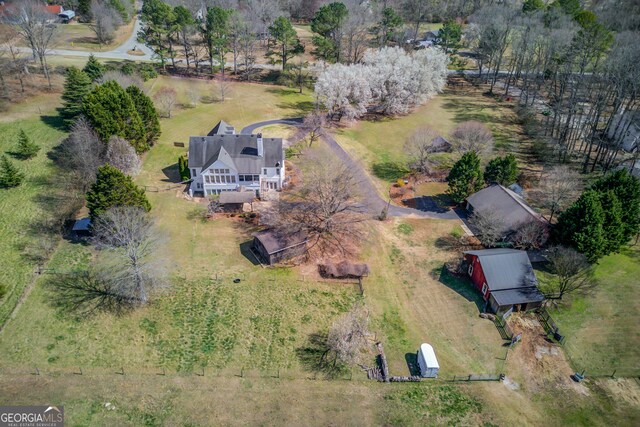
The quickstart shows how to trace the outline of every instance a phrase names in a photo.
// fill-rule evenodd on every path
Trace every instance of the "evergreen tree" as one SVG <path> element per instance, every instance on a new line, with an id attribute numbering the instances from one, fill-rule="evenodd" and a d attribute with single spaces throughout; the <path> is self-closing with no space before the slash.
<path id="1" fill-rule="evenodd" d="M 91 0 L 78 0 L 78 5 L 77 3 L 76 11 L 80 17 L 82 22 L 91 22 L 93 18 L 91 12 Z"/>
<path id="2" fill-rule="evenodd" d="M 509 154 L 503 157 L 497 157 L 491 160 L 487 165 L 485 169 L 485 180 L 489 183 L 497 183 L 504 186 L 512 184 L 516 181 L 518 172 L 517 163 L 515 156 L 511 154 Z"/>
<path id="3" fill-rule="evenodd" d="M 127 93 L 131 98 L 140 117 L 144 127 L 146 147 L 144 151 L 154 144 L 161 134 L 161 129 L 158 114 L 152 100 L 141 90 L 136 86 L 129 86 L 126 90 Z"/>
<path id="4" fill-rule="evenodd" d="M 464 201 L 471 194 L 480 190 L 484 186 L 483 174 L 480 167 L 480 160 L 475 152 L 470 151 L 465 153 L 460 160 L 455 163 L 447 178 L 449 187 L 447 192 L 455 202 L 460 203 Z"/>
<path id="5" fill-rule="evenodd" d="M 18 141 L 16 151 L 17 155 L 23 159 L 29 159 L 33 157 L 37 154 L 40 149 L 40 147 L 31 140 L 23 129 L 21 129 L 18 135 Z"/>
<path id="6" fill-rule="evenodd" d="M 436 45 L 441 47 L 446 53 L 456 53 L 460 46 L 462 35 L 462 26 L 454 21 L 447 21 L 439 31 L 435 43 Z"/>
<path id="7" fill-rule="evenodd" d="M 102 141 L 106 144 L 111 136 L 119 136 L 129 141 L 139 154 L 149 148 L 146 138 L 144 125 L 133 101 L 129 94 L 115 81 L 109 81 L 93 89 L 85 98 L 83 105 L 83 112 Z"/>
<path id="8" fill-rule="evenodd" d="M 604 228 L 605 214 L 601 202 L 601 195 L 597 192 L 593 190 L 586 190 L 572 206 L 560 214 L 556 230 L 558 240 L 567 246 L 571 246 L 585 255 L 590 262 L 594 262 L 604 253 L 607 244 L 605 239 Z"/>
<path id="9" fill-rule="evenodd" d="M 341 28 L 348 15 L 348 9 L 342 2 L 334 2 L 323 6 L 318 10 L 311 22 L 311 30 L 319 35 L 313 36 L 313 42 L 316 47 L 313 55 L 325 60 L 335 62 L 340 62 L 341 58 Z"/>
<path id="10" fill-rule="evenodd" d="M 190 179 L 191 177 L 190 173 L 190 169 L 188 167 L 188 160 L 186 156 L 183 155 L 178 158 L 178 165 L 181 181 L 186 181 Z"/>
<path id="11" fill-rule="evenodd" d="M 620 169 L 596 181 L 591 188 L 600 192 L 613 191 L 623 207 L 622 216 L 622 221 L 624 225 L 624 237 L 626 242 L 640 232 L 640 181 L 629 173 L 626 169 Z"/>
<path id="12" fill-rule="evenodd" d="M 93 54 L 91 54 L 83 70 L 83 71 L 92 81 L 96 81 L 104 75 L 105 70 L 103 65 L 99 63 Z"/>
<path id="13" fill-rule="evenodd" d="M 601 194 L 600 200 L 604 214 L 603 230 L 605 242 L 602 255 L 607 255 L 613 252 L 617 252 L 627 241 L 624 234 L 625 230 L 624 224 L 622 219 L 623 215 L 623 208 L 620 201 L 611 189 Z"/>
<path id="14" fill-rule="evenodd" d="M 87 204 L 92 220 L 105 211 L 114 206 L 138 206 L 146 211 L 150 211 L 151 207 L 143 189 L 136 186 L 132 179 L 110 164 L 106 164 L 98 169 L 96 182 L 91 187 L 88 193 L 86 194 Z"/>
<path id="15" fill-rule="evenodd" d="M 73 123 L 74 119 L 82 112 L 82 104 L 85 97 L 91 90 L 92 81 L 86 73 L 73 66 L 72 66 L 67 69 L 63 95 L 62 93 L 63 106 L 61 110 L 61 114 L 64 119 L 65 123 L 69 126 Z"/>
<path id="16" fill-rule="evenodd" d="M 546 5 L 544 1 L 542 0 L 525 0 L 522 7 L 522 11 L 525 13 L 530 13 L 545 9 Z"/>
<path id="17" fill-rule="evenodd" d="M 24 176 L 6 156 L 2 155 L 0 158 L 0 188 L 9 188 L 18 186 L 23 182 Z"/>
<path id="18" fill-rule="evenodd" d="M 270 52 L 267 54 L 271 55 L 275 54 L 279 57 L 282 64 L 282 70 L 286 70 L 287 61 L 296 55 L 304 52 L 304 46 L 301 44 L 296 32 L 290 20 L 283 16 L 279 16 L 269 28 L 270 34 L 274 41 L 275 52 Z"/>
<path id="19" fill-rule="evenodd" d="M 384 46 L 392 38 L 395 31 L 398 28 L 403 24 L 403 20 L 401 16 L 396 12 L 394 8 L 390 7 L 384 7 L 382 11 L 381 18 L 378 24 L 376 25 L 375 30 L 378 34 L 380 41 L 380 45 Z"/>

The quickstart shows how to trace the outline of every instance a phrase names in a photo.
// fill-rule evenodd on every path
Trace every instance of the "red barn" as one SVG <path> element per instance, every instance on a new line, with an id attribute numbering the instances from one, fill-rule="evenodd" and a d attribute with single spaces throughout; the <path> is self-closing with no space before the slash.
<path id="1" fill-rule="evenodd" d="M 529 310 L 539 307 L 544 299 L 537 287 L 537 280 L 529 259 L 526 252 L 512 249 L 487 249 L 481 250 L 464 252 L 464 258 L 468 267 L 467 271 L 474 285 L 482 295 L 488 306 L 496 313 L 503 313 L 513 308 L 517 311 L 522 310 Z"/>

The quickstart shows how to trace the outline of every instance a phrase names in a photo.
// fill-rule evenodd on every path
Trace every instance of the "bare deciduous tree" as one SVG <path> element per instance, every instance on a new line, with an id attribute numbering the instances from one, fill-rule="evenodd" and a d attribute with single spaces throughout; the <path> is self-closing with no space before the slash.
<path id="1" fill-rule="evenodd" d="M 578 292 L 587 292 L 593 289 L 597 284 L 593 276 L 593 270 L 586 257 L 572 248 L 557 246 L 550 249 L 550 254 L 549 259 L 552 271 L 557 277 L 557 281 L 553 283 L 550 290 L 546 296 L 549 299 L 555 299 L 560 300 L 567 294 Z"/>
<path id="2" fill-rule="evenodd" d="M 116 136 L 112 136 L 108 143 L 106 154 L 106 162 L 117 168 L 124 173 L 130 176 L 134 176 L 139 173 L 141 166 L 141 161 L 132 145 L 126 140 Z"/>
<path id="3" fill-rule="evenodd" d="M 186 92 L 188 98 L 190 102 L 192 107 L 196 107 L 197 106 L 201 99 L 201 89 L 195 86 L 189 86 L 189 87 Z"/>
<path id="4" fill-rule="evenodd" d="M 326 118 L 324 114 L 318 111 L 316 111 L 305 117 L 302 123 L 298 128 L 298 133 L 292 138 L 296 141 L 304 139 L 310 147 L 322 137 L 324 127 L 326 126 Z"/>
<path id="5" fill-rule="evenodd" d="M 14 25 L 20 36 L 25 40 L 32 50 L 35 58 L 39 61 L 48 83 L 50 90 L 52 87 L 50 75 L 46 58 L 58 25 L 55 22 L 56 16 L 48 12 L 39 0 L 24 0 L 10 4 L 5 13 L 5 20 Z"/>
<path id="6" fill-rule="evenodd" d="M 218 94 L 218 98 L 220 102 L 224 102 L 231 88 L 232 84 L 231 82 L 224 77 L 220 77 L 220 78 L 216 80 L 216 90 Z"/>
<path id="7" fill-rule="evenodd" d="M 532 220 L 520 226 L 511 239 L 514 247 L 524 250 L 539 249 L 543 247 L 549 238 L 549 228 L 547 224 L 543 222 L 535 220 Z"/>
<path id="8" fill-rule="evenodd" d="M 550 210 L 549 223 L 553 220 L 554 215 L 568 207 L 579 196 L 581 189 L 581 181 L 577 173 L 568 166 L 556 166 L 549 171 L 540 181 L 540 193 L 542 205 Z"/>
<path id="9" fill-rule="evenodd" d="M 491 130 L 481 123 L 476 121 L 468 121 L 459 124 L 451 133 L 453 147 L 460 153 L 472 151 L 479 155 L 486 153 L 491 151 L 493 140 L 493 136 Z"/>
<path id="10" fill-rule="evenodd" d="M 355 250 L 354 244 L 361 240 L 363 231 L 361 225 L 366 218 L 363 214 L 362 206 L 356 201 L 358 184 L 352 172 L 342 165 L 338 166 L 324 161 L 319 161 L 305 177 L 304 182 L 291 200 L 280 200 L 275 204 L 272 212 L 268 212 L 264 218 L 266 223 L 285 235 L 304 233 L 309 239 L 307 250 L 321 254 L 334 253 L 348 254 Z"/>
<path id="11" fill-rule="evenodd" d="M 427 127 L 423 127 L 416 130 L 405 142 L 405 151 L 410 155 L 410 166 L 415 170 L 422 173 L 427 173 L 431 171 L 431 167 L 434 165 L 433 154 L 433 140 L 439 136 L 435 131 Z"/>
<path id="12" fill-rule="evenodd" d="M 172 116 L 172 111 L 177 101 L 177 94 L 176 90 L 170 87 L 163 87 L 154 95 L 154 99 L 158 105 L 161 112 L 164 117 L 171 118 Z"/>
<path id="13" fill-rule="evenodd" d="M 115 36 L 115 31 L 122 23 L 121 17 L 110 5 L 105 2 L 101 2 L 94 0 L 91 4 L 91 12 L 93 19 L 89 25 L 89 26 L 95 34 L 99 44 L 101 45 L 111 43 Z"/>
<path id="14" fill-rule="evenodd" d="M 95 182 L 97 169 L 104 163 L 105 146 L 84 117 L 79 117 L 71 128 L 71 132 L 59 147 L 59 155 L 56 156 L 56 161 L 60 163 L 62 167 L 71 171 L 74 177 L 71 181 L 78 186 L 80 191 L 86 192 L 91 185 Z"/>
<path id="15" fill-rule="evenodd" d="M 102 213 L 92 224 L 95 245 L 100 249 L 106 250 L 113 255 L 108 270 L 109 280 L 118 293 L 146 305 L 152 292 L 164 284 L 158 263 L 151 263 L 152 259 L 158 262 L 156 250 L 159 242 L 159 235 L 149 214 L 138 207 L 126 206 L 116 206 Z"/>
<path id="16" fill-rule="evenodd" d="M 248 26 L 243 27 L 238 40 L 239 46 L 239 57 L 243 71 L 244 77 L 247 81 L 251 81 L 254 74 L 258 51 L 258 42 L 254 33 L 250 30 Z"/>
<path id="17" fill-rule="evenodd" d="M 334 357 L 333 364 L 351 365 L 357 362 L 365 351 L 368 345 L 367 338 L 369 334 L 368 326 L 369 322 L 368 313 L 362 304 L 356 304 L 350 310 L 332 324 L 327 337 L 327 352 L 333 353 Z"/>
<path id="18" fill-rule="evenodd" d="M 123 72 L 116 70 L 110 70 L 106 71 L 102 77 L 98 79 L 98 83 L 101 84 L 111 80 L 117 82 L 124 90 L 130 86 L 136 86 L 142 91 L 146 93 L 146 88 L 144 87 L 144 83 L 142 79 L 139 75 L 135 74 L 124 74 Z"/>
<path id="19" fill-rule="evenodd" d="M 478 238 L 484 246 L 491 247 L 495 246 L 504 236 L 504 223 L 496 211 L 489 209 L 475 211 L 469 218 L 470 225 L 474 228 Z"/>

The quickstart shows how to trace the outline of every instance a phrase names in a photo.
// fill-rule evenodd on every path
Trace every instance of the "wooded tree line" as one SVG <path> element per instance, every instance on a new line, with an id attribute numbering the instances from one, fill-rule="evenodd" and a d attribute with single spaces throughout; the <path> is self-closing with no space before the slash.
<path id="1" fill-rule="evenodd" d="M 605 19 L 612 8 L 621 8 L 610 2 L 598 2 L 597 13 L 583 9 L 578 1 L 559 0 L 547 5 L 542 1 L 527 0 L 523 4 L 495 4 L 482 7 L 469 17 L 470 24 L 465 30 L 466 38 L 479 64 L 479 75 L 488 81 L 491 92 L 517 98 L 520 106 L 533 112 L 540 118 L 530 129 L 535 136 L 551 145 L 557 159 L 564 162 L 571 158 L 581 159 L 583 172 L 589 172 L 600 166 L 606 171 L 621 164 L 624 159 L 621 151 L 631 120 L 620 120 L 638 109 L 638 92 L 640 77 L 640 51 L 637 47 L 640 41 L 637 24 L 630 22 L 624 28 Z"/>

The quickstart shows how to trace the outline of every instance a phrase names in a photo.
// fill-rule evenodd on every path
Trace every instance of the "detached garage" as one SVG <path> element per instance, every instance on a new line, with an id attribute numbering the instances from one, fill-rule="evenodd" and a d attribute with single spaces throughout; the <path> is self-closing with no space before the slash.
<path id="1" fill-rule="evenodd" d="M 420 347 L 417 357 L 420 369 L 420 373 L 421 377 L 428 378 L 437 378 L 439 370 L 439 365 L 433 348 L 430 344 L 424 343 Z"/>

